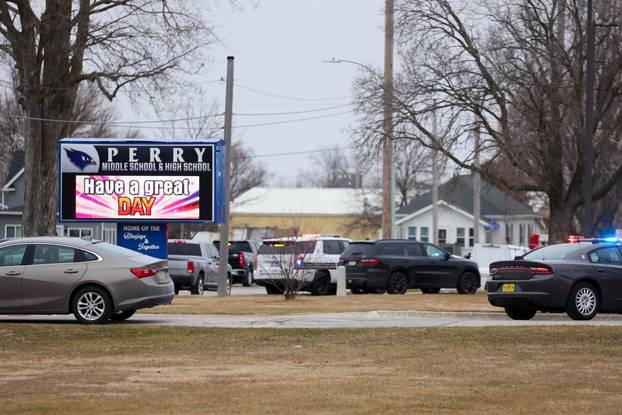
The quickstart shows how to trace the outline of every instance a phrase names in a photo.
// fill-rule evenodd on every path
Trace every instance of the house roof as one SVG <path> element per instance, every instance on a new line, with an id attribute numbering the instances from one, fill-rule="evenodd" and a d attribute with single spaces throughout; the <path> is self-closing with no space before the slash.
<path id="1" fill-rule="evenodd" d="M 23 170 L 25 163 L 25 156 L 24 151 L 16 151 L 13 156 L 6 178 L 5 183 L 1 184 L 0 188 L 5 186 L 6 184 L 12 182 L 16 175 L 17 175 Z"/>
<path id="2" fill-rule="evenodd" d="M 363 213 L 365 206 L 379 206 L 381 196 L 379 191 L 364 189 L 340 188 L 277 188 L 255 187 L 238 197 L 232 206 L 231 213 L 236 214 L 253 214 L 268 215 L 272 214 L 311 215 L 347 215 Z"/>
<path id="3" fill-rule="evenodd" d="M 536 213 L 528 206 L 516 200 L 498 188 L 481 179 L 481 191 L 480 212 L 483 217 L 490 216 L 525 215 L 535 215 Z M 473 214 L 473 175 L 464 175 L 454 177 L 438 187 L 439 200 L 443 200 L 448 203 L 470 214 Z M 397 215 L 409 215 L 422 209 L 432 204 L 432 192 L 428 192 L 411 200 L 408 204 L 397 211 Z"/>

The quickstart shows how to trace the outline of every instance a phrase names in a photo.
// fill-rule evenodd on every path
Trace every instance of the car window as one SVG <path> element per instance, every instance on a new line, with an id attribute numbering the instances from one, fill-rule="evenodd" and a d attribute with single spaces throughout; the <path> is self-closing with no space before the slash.
<path id="1" fill-rule="evenodd" d="M 259 254 L 271 254 L 275 255 L 294 254 L 298 255 L 307 254 L 313 254 L 315 250 L 316 241 L 312 240 L 308 241 L 298 241 L 284 240 L 282 241 L 264 241 L 259 250 Z"/>
<path id="2" fill-rule="evenodd" d="M 78 250 L 77 251 L 78 254 L 76 258 L 77 259 L 81 262 L 97 261 L 99 258 L 95 255 L 92 253 L 86 251 Z"/>
<path id="3" fill-rule="evenodd" d="M 342 257 L 365 256 L 367 257 L 374 256 L 376 251 L 375 250 L 376 245 L 372 243 L 364 242 L 353 242 L 349 243 L 342 255 Z"/>
<path id="4" fill-rule="evenodd" d="M 324 254 L 335 255 L 340 255 L 342 251 L 339 241 L 335 240 L 324 240 L 323 243 L 323 250 Z"/>
<path id="5" fill-rule="evenodd" d="M 552 245 L 537 249 L 530 252 L 524 255 L 522 259 L 529 260 L 533 260 L 537 261 L 546 260 L 559 260 L 564 259 L 570 254 L 574 252 L 579 248 L 579 244 L 560 244 L 556 245 Z"/>
<path id="6" fill-rule="evenodd" d="M 445 251 L 444 251 L 438 247 L 435 246 L 430 244 L 425 244 L 425 251 L 428 257 L 443 257 L 446 255 Z"/>
<path id="7" fill-rule="evenodd" d="M 384 255 L 404 256 L 405 255 L 404 244 L 398 243 L 400 244 L 385 244 L 381 245 L 380 253 Z"/>
<path id="8" fill-rule="evenodd" d="M 35 245 L 32 263 L 33 265 L 44 264 L 48 264 L 67 263 L 76 262 L 76 249 L 70 247 L 55 245 L 46 245 L 38 244 Z"/>
<path id="9" fill-rule="evenodd" d="M 168 254 L 171 255 L 194 256 L 202 257 L 200 244 L 196 243 L 174 242 L 168 242 Z"/>
<path id="10" fill-rule="evenodd" d="M 406 245 L 406 255 L 408 256 L 412 256 L 419 257 L 426 256 L 422 247 L 420 244 L 410 243 Z"/>
<path id="11" fill-rule="evenodd" d="M 618 248 L 614 247 L 605 248 L 596 250 L 589 253 L 588 257 L 589 257 L 590 262 L 594 263 L 607 264 L 622 265 L 622 256 Z"/>
<path id="12" fill-rule="evenodd" d="M 350 243 L 349 241 L 345 240 L 339 240 L 339 241 L 341 248 L 341 253 L 343 253 L 348 247 Z"/>
<path id="13" fill-rule="evenodd" d="M 26 250 L 27 245 L 13 245 L 1 248 L 0 249 L 0 266 L 12 266 L 21 265 L 23 260 L 24 254 Z"/>

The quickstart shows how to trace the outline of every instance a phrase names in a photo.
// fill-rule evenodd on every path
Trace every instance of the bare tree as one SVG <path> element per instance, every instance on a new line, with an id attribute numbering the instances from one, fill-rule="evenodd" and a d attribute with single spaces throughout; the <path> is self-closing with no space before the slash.
<path id="1" fill-rule="evenodd" d="M 152 93 L 172 94 L 180 85 L 175 75 L 201 66 L 200 47 L 208 43 L 212 37 L 211 29 L 205 25 L 202 14 L 206 7 L 197 7 L 197 3 L 178 0 L 48 0 L 40 2 L 0 0 L 0 49 L 10 66 L 16 69 L 18 100 L 27 117 L 25 143 L 26 183 L 24 215 L 24 231 L 26 235 L 53 234 L 55 229 L 57 196 L 56 176 L 57 170 L 56 149 L 58 138 L 69 135 L 70 125 L 61 121 L 71 119 L 77 101 L 79 84 L 86 82 L 94 83 L 102 94 L 111 101 L 122 88 L 131 85 L 133 93 L 146 95 Z"/>
<path id="2" fill-rule="evenodd" d="M 315 153 L 310 156 L 312 168 L 309 170 L 302 170 L 296 179 L 296 187 L 325 187 L 329 188 L 344 187 L 349 184 L 352 187 L 361 187 L 362 175 L 361 171 L 352 163 L 351 158 L 338 144 L 320 149 Z"/>
<path id="3" fill-rule="evenodd" d="M 572 228 L 575 215 L 582 203 L 581 184 L 584 167 L 582 141 L 584 135 L 585 19 L 586 7 L 583 1 L 552 0 L 548 2 L 517 1 L 457 2 L 445 0 L 404 0 L 400 6 L 398 28 L 403 65 L 395 86 L 396 124 L 411 127 L 417 134 L 408 134 L 409 128 L 401 129 L 401 138 L 412 139 L 441 152 L 460 167 L 478 171 L 487 181 L 518 191 L 537 191 L 547 194 L 550 209 L 549 230 L 551 242 L 563 240 Z M 594 137 L 595 165 L 610 166 L 619 148 L 622 129 L 621 95 L 622 91 L 622 25 L 617 24 L 622 7 L 619 2 L 595 2 L 597 20 L 607 25 L 599 27 L 597 38 L 597 64 Z M 381 86 L 374 75 L 357 81 L 359 110 L 367 117 L 361 119 L 360 140 L 370 146 L 377 142 L 380 129 L 376 115 L 381 101 Z M 481 125 L 482 137 L 480 151 L 486 159 L 504 158 L 504 174 L 474 166 L 472 131 L 476 123 Z M 594 200 L 605 196 L 622 177 L 622 167 L 618 163 L 612 169 L 595 171 Z M 430 120 L 433 112 L 437 113 L 440 127 L 437 134 L 433 133 Z"/>
<path id="4" fill-rule="evenodd" d="M 241 195 L 252 188 L 265 185 L 269 179 L 269 174 L 263 165 L 258 162 L 250 148 L 244 147 L 240 141 L 234 141 L 231 150 L 231 180 L 230 184 L 231 200 L 234 201 Z"/>

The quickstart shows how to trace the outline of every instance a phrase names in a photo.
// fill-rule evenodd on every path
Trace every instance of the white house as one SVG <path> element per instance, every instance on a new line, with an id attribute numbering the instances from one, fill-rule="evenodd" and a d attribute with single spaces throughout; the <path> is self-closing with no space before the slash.
<path id="1" fill-rule="evenodd" d="M 540 234 L 544 232 L 543 216 L 533 211 L 530 207 L 516 200 L 496 187 L 483 180 L 481 181 L 480 224 L 480 241 L 474 241 L 473 190 L 473 178 L 470 174 L 456 177 L 439 186 L 438 235 L 434 241 L 431 234 L 432 224 L 432 193 L 429 192 L 415 198 L 408 204 L 397 211 L 396 222 L 400 238 L 434 242 L 444 246 L 453 248 L 454 253 L 460 254 L 469 250 L 474 243 L 479 242 L 527 246 L 531 235 L 535 233 Z"/>

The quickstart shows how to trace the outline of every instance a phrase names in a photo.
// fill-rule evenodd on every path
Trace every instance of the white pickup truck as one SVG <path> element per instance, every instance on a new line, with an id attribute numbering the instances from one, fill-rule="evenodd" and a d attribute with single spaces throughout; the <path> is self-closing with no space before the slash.
<path id="1" fill-rule="evenodd" d="M 482 281 L 481 287 L 485 287 L 485 283 L 489 276 L 489 267 L 492 262 L 508 260 L 512 260 L 517 256 L 521 256 L 530 251 L 528 248 L 514 245 L 490 244 L 481 244 L 479 243 L 474 245 L 470 255 L 467 255 L 467 258 L 477 263 Z"/>
<path id="2" fill-rule="evenodd" d="M 193 295 L 202 295 L 205 289 L 217 289 L 220 260 L 218 251 L 212 243 L 180 239 L 168 240 L 168 252 L 169 274 L 175 285 L 175 291 L 177 295 L 180 289 L 189 289 Z M 228 278 L 227 285 L 229 292 L 231 288 L 231 269 L 228 265 Z"/>

